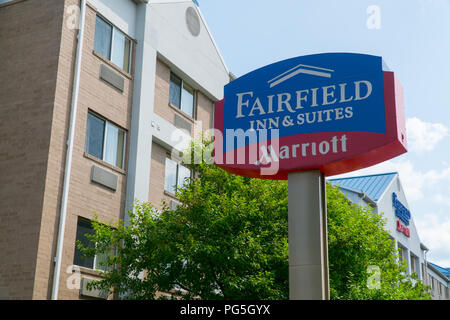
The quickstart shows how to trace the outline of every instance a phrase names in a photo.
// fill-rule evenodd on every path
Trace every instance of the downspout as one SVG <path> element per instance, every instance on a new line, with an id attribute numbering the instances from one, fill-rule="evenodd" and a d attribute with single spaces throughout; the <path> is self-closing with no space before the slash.
<path id="1" fill-rule="evenodd" d="M 52 300 L 58 300 L 58 294 L 61 266 L 66 217 L 67 213 L 67 207 L 69 191 L 71 168 L 75 130 L 75 126 L 77 111 L 80 76 L 84 34 L 84 29 L 86 5 L 86 0 L 81 0 L 80 16 L 79 21 L 79 28 L 76 57 L 74 78 L 70 121 L 69 130 L 69 135 L 67 143 L 67 148 L 64 179 L 63 184 L 63 192 L 61 202 L 61 207 L 56 256 L 52 291 Z"/>

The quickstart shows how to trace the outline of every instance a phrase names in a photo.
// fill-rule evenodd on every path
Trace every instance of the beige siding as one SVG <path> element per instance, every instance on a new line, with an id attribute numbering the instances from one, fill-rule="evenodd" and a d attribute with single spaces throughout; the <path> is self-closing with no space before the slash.
<path id="1" fill-rule="evenodd" d="M 79 290 L 67 288 L 66 281 L 71 274 L 65 271 L 73 264 L 77 222 L 79 216 L 90 219 L 97 215 L 100 220 L 106 223 L 122 219 L 125 208 L 126 176 L 126 161 L 125 170 L 106 164 L 101 160 L 86 156 L 84 152 L 85 148 L 86 129 L 88 110 L 93 111 L 104 118 L 129 132 L 131 117 L 132 89 L 132 77 L 122 72 L 108 61 L 95 53 L 93 49 L 95 31 L 96 11 L 88 5 L 86 15 L 85 34 L 78 106 L 71 174 L 70 191 L 68 205 L 59 293 L 59 299 L 71 299 L 78 298 Z M 55 216 L 59 216 L 58 199 L 54 197 L 56 188 L 61 195 L 64 158 L 63 150 L 68 131 L 68 118 L 71 102 L 71 79 L 73 75 L 73 62 L 76 46 L 75 40 L 76 32 L 65 27 L 63 28 L 56 100 L 50 152 L 52 161 L 49 163 L 47 187 L 45 195 L 46 203 L 43 214 L 49 225 L 42 224 L 42 230 L 46 230 L 56 221 Z M 117 190 L 113 191 L 90 181 L 92 165 L 98 166 L 118 176 L 118 185 Z M 125 88 L 123 93 L 100 79 L 100 64 L 105 64 L 113 69 L 125 79 Z M 36 287 L 35 298 L 42 297 L 39 293 L 40 288 L 49 281 L 48 276 L 52 274 L 46 265 L 49 247 L 46 241 L 42 239 L 39 252 L 42 257 L 42 270 L 37 273 L 42 284 Z M 66 1 L 66 6 L 79 2 L 75 0 Z M 56 246 L 56 235 L 52 247 Z"/>
<path id="2" fill-rule="evenodd" d="M 0 253 L 0 299 L 31 299 L 33 294 L 36 260 L 42 214 L 43 200 L 43 192 L 45 187 L 52 119 L 54 107 L 56 79 L 64 2 L 59 0 L 31 0 L 0 7 L 0 37 L 1 41 L 0 60 L 2 65 L 0 75 L 0 168 Z M 51 263 L 47 254 L 47 267 Z"/>
<path id="3" fill-rule="evenodd" d="M 0 75 L 0 151 L 0 201 L 2 205 L 0 222 L 0 299 L 49 299 L 51 295 L 62 192 L 65 166 L 75 60 L 77 31 L 67 27 L 69 15 L 64 14 L 69 5 L 79 4 L 78 0 L 26 0 L 6 6 L 0 6 L 0 36 L 2 43 L 0 61 L 6 61 Z M 129 149 L 133 80 L 132 75 L 123 72 L 93 51 L 96 10 L 88 4 L 86 16 L 85 35 L 70 185 L 59 292 L 59 299 L 79 299 L 79 289 L 68 289 L 66 282 L 72 274 L 65 272 L 73 263 L 78 216 L 91 219 L 96 215 L 105 223 L 122 219 L 124 214 L 127 172 L 127 158 L 123 171 L 85 154 L 86 129 L 88 109 L 127 131 L 127 154 Z M 156 71 L 154 112 L 172 124 L 176 113 L 194 126 L 194 120 L 169 104 L 170 67 L 158 60 Z M 149 199 L 157 208 L 161 208 L 161 199 L 168 201 L 174 198 L 164 192 L 165 159 L 168 151 L 153 142 L 152 151 Z M 203 130 L 212 126 L 213 103 L 200 91 L 196 91 L 196 119 L 202 121 Z M 94 164 L 118 176 L 117 190 L 113 191 L 91 181 L 91 169 Z M 99 76 L 101 63 L 113 69 L 125 79 L 125 87 L 123 93 L 101 80 Z M 81 269 L 83 276 L 96 277 L 96 272 Z"/>

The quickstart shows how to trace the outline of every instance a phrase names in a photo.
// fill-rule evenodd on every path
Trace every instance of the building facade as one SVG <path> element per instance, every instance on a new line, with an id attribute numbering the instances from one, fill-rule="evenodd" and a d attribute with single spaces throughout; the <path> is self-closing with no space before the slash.
<path id="1" fill-rule="evenodd" d="M 0 222 L 0 299 L 71 299 L 103 297 L 101 293 L 86 290 L 85 284 L 98 276 L 98 258 L 84 259 L 76 247 L 76 240 L 85 241 L 84 234 L 91 232 L 89 221 L 97 214 L 100 221 L 125 220 L 134 200 L 150 201 L 158 208 L 162 199 L 176 204 L 175 189 L 191 173 L 176 156 L 198 132 L 213 127 L 214 102 L 223 98 L 223 88 L 230 80 L 230 75 L 196 2 L 171 0 L 1 0 L 0 5 L 0 111 L 0 172 L 0 201 L 2 205 Z"/>
<path id="2" fill-rule="evenodd" d="M 450 287 L 449 274 L 445 275 L 445 271 L 439 271 L 436 265 L 430 263 L 427 259 L 427 253 L 429 250 L 421 241 L 402 186 L 399 176 L 397 172 L 381 174 L 343 178 L 330 179 L 327 181 L 334 186 L 338 186 L 351 202 L 363 206 L 368 206 L 372 207 L 375 214 L 382 214 L 386 221 L 385 227 L 394 243 L 399 253 L 399 260 L 407 262 L 407 274 L 417 274 L 419 280 L 431 287 L 431 295 L 433 299 L 449 299 Z"/>
<path id="3" fill-rule="evenodd" d="M 431 287 L 430 292 L 433 300 L 450 300 L 450 268 L 443 268 L 433 263 L 428 262 L 427 267 L 428 276 L 427 283 Z"/>

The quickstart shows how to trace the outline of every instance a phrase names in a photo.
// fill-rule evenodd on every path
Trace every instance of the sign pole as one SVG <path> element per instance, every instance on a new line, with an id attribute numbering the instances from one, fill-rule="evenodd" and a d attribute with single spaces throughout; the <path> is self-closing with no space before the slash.
<path id="1" fill-rule="evenodd" d="M 288 180 L 289 189 L 289 271 L 290 299 L 329 299 L 329 286 L 325 176 L 332 176 L 372 166 L 407 152 L 403 91 L 401 84 L 392 71 L 386 71 L 382 57 L 355 53 L 323 53 L 291 58 L 262 67 L 228 83 L 224 88 L 224 99 L 215 103 L 214 112 L 214 128 L 218 133 L 214 141 L 214 163 L 231 173 L 253 178 L 262 178 L 276 180 Z M 247 153 L 278 164 L 276 172 L 269 168 L 261 168 L 263 160 L 252 159 L 247 163 L 240 158 Z"/>
<path id="2" fill-rule="evenodd" d="M 326 196 L 325 175 L 318 170 L 311 170 L 307 171 L 288 173 L 288 221 L 289 261 L 289 294 L 290 300 L 329 300 L 328 246 L 327 238 Z"/>

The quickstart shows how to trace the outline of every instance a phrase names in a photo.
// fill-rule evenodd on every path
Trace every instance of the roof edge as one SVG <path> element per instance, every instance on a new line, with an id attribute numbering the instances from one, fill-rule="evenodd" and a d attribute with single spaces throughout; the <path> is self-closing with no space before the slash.
<path id="1" fill-rule="evenodd" d="M 387 191 L 391 186 L 394 182 L 395 178 L 398 178 L 399 180 L 399 176 L 398 172 L 394 172 L 389 174 L 395 174 L 394 178 L 391 180 L 379 197 L 378 201 L 377 202 L 384 197 Z"/>
<path id="2" fill-rule="evenodd" d="M 435 264 L 429 261 L 428 260 L 427 266 L 431 268 L 429 269 L 433 269 L 431 270 L 436 273 L 448 282 L 450 282 L 450 277 L 449 277 L 444 274 L 438 269 L 436 267 L 442 268 Z"/>
<path id="3" fill-rule="evenodd" d="M 375 201 L 370 197 L 363 191 L 358 189 L 355 189 L 350 187 L 338 185 L 335 185 L 341 189 L 343 189 L 356 193 L 361 198 L 365 201 L 377 206 L 377 202 Z"/>
<path id="4" fill-rule="evenodd" d="M 340 180 L 347 179 L 362 178 L 376 176 L 380 176 L 396 174 L 398 175 L 398 172 L 390 172 L 386 173 L 376 174 L 371 174 L 359 176 L 346 177 L 338 178 L 328 179 L 329 181 Z"/>

